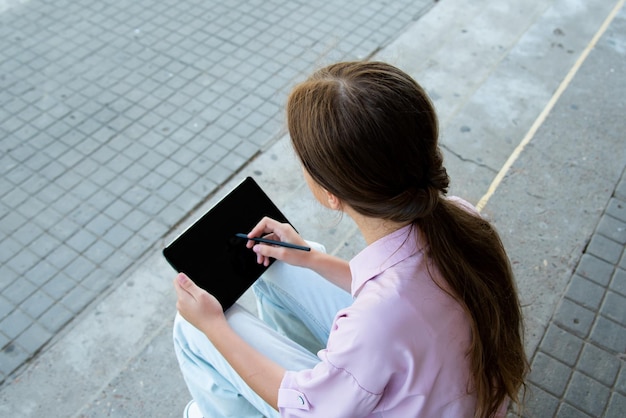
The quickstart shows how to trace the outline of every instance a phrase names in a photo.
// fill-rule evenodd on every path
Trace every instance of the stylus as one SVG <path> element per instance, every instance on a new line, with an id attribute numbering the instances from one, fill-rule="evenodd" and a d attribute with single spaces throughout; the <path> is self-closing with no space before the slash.
<path id="1" fill-rule="evenodd" d="M 311 249 L 310 247 L 302 246 L 294 244 L 278 241 L 262 238 L 257 237 L 253 238 L 248 237 L 246 234 L 240 233 L 236 233 L 235 235 L 240 238 L 251 240 L 256 242 L 263 243 L 280 246 L 288 248 L 300 250 L 305 251 L 310 251 Z"/>

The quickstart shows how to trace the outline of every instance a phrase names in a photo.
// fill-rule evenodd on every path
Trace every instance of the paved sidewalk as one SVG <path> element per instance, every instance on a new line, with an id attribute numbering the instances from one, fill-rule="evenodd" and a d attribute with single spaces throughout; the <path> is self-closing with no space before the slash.
<path id="1" fill-rule="evenodd" d="M 281 0 L 261 1 L 170 0 L 160 1 L 56 1 L 0 2 L 0 277 L 0 383 L 110 287 L 184 217 L 189 215 L 243 166 L 282 135 L 282 112 L 287 88 L 315 67 L 336 60 L 365 58 L 394 39 L 411 23 L 434 4 L 432 0 L 395 1 L 388 4 L 365 1 L 305 3 Z"/>

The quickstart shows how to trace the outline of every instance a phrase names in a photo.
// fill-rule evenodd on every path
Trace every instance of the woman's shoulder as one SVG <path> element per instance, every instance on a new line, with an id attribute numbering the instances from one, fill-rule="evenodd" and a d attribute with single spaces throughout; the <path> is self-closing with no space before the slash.
<path id="1" fill-rule="evenodd" d="M 446 200 L 469 212 L 474 214 L 478 216 L 480 216 L 480 214 L 476 207 L 466 200 L 460 197 L 456 196 L 448 196 L 447 195 Z"/>

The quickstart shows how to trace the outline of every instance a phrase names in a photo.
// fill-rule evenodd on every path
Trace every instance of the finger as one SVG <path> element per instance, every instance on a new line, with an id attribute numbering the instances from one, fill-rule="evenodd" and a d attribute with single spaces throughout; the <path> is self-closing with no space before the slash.
<path id="1" fill-rule="evenodd" d="M 178 297 L 191 297 L 196 300 L 198 299 L 197 295 L 200 290 L 195 284 L 187 275 L 183 273 L 179 273 L 175 279 L 175 286 L 177 293 Z"/>
<path id="2" fill-rule="evenodd" d="M 280 241 L 280 239 L 276 234 L 272 233 L 266 235 L 262 235 L 262 238 L 267 239 Z M 246 242 L 246 247 L 249 248 L 254 248 L 252 247 L 258 243 L 252 239 L 250 239 Z M 254 238 L 259 236 L 253 236 L 252 234 L 248 234 L 248 238 Z"/>
<path id="3" fill-rule="evenodd" d="M 277 221 L 273 219 L 268 217 L 264 217 L 250 232 L 248 235 L 250 237 L 256 237 L 271 233 L 275 231 L 281 224 Z"/>
<path id="4" fill-rule="evenodd" d="M 269 257 L 264 256 L 261 254 L 257 254 L 257 263 L 260 264 L 261 264 L 267 267 L 269 264 L 271 260 Z"/>
<path id="5" fill-rule="evenodd" d="M 176 293 L 177 298 L 176 303 L 176 308 L 182 315 L 186 308 L 190 303 L 194 302 L 193 296 L 184 289 L 180 285 L 178 281 L 178 275 L 173 281 L 174 286 Z"/>
<path id="6" fill-rule="evenodd" d="M 270 258 L 278 259 L 282 259 L 284 255 L 285 251 L 284 247 L 275 246 L 268 244 L 256 244 L 253 248 L 254 252 L 263 257 L 263 264 L 268 267 Z"/>
<path id="7" fill-rule="evenodd" d="M 178 299 L 180 299 L 188 296 L 188 292 L 183 288 L 181 286 L 179 282 L 178 275 L 173 279 L 173 283 Z"/>

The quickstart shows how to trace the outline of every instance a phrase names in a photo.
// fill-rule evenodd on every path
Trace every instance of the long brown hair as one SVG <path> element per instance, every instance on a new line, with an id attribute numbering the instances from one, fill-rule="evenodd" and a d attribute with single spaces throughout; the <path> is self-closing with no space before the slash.
<path id="1" fill-rule="evenodd" d="M 473 381 L 468 383 L 468 390 L 477 392 L 476 417 L 492 417 L 507 397 L 519 404 L 518 390 L 523 386 L 528 367 L 523 345 L 522 316 L 514 278 L 506 252 L 496 231 L 487 221 L 445 198 L 448 188 L 449 180 L 438 144 L 438 124 L 433 105 L 424 90 L 409 76 L 393 66 L 379 62 L 345 62 L 331 65 L 318 71 L 291 92 L 287 107 L 288 128 L 294 148 L 304 168 L 315 181 L 362 215 L 398 222 L 413 223 L 428 242 L 428 254 L 446 282 L 445 290 L 460 303 L 470 317 L 472 340 L 469 352 Z"/>

